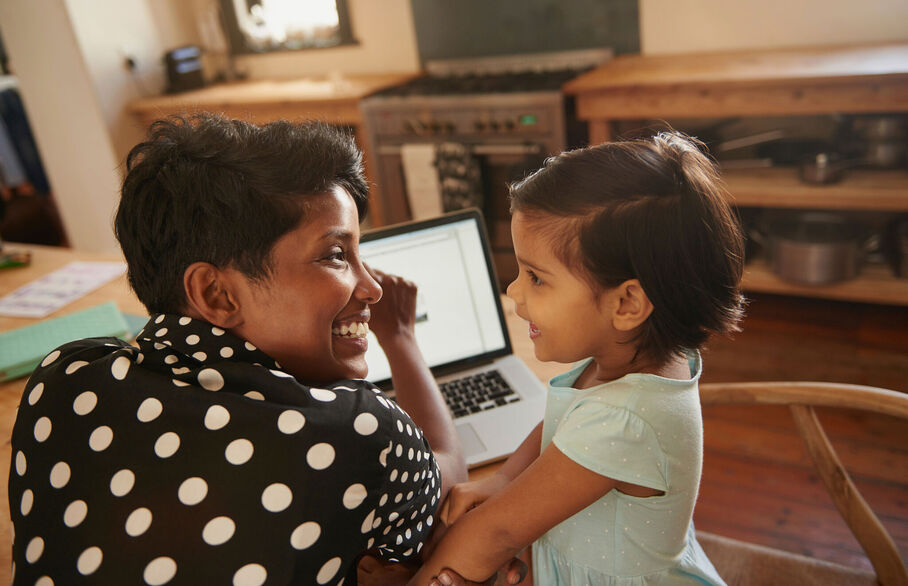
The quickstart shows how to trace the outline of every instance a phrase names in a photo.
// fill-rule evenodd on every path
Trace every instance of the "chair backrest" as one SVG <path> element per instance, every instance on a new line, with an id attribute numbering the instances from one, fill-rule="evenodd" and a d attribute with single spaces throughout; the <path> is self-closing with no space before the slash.
<path id="1" fill-rule="evenodd" d="M 886 389 L 856 385 L 818 382 L 760 382 L 756 383 L 706 383 L 699 385 L 702 405 L 759 404 L 785 405 L 789 407 L 799 434 L 804 441 L 815 468 L 842 517 L 867 555 L 876 573 L 879 583 L 885 586 L 908 584 L 908 573 L 894 541 L 855 486 L 836 453 L 814 411 L 815 406 L 858 410 L 893 416 L 908 421 L 908 395 Z"/>

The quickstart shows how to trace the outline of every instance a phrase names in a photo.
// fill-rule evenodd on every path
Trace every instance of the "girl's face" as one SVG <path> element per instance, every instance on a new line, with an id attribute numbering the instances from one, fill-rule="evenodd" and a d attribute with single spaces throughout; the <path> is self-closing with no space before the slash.
<path id="1" fill-rule="evenodd" d="M 608 291 L 596 292 L 577 274 L 579 267 L 571 269 L 560 261 L 545 236 L 540 236 L 539 225 L 550 220 L 530 218 L 518 211 L 513 214 L 511 225 L 513 242 L 519 269 L 518 277 L 508 286 L 507 295 L 515 301 L 517 315 L 529 322 L 529 334 L 534 344 L 535 356 L 542 361 L 573 362 L 592 356 L 598 356 L 615 342 L 617 333 L 612 326 L 612 312 L 614 301 Z"/>
<path id="2" fill-rule="evenodd" d="M 302 381 L 327 382 L 347 378 L 364 378 L 368 371 L 365 358 L 367 340 L 359 325 L 369 322 L 369 304 L 377 302 L 381 296 L 381 288 L 366 270 L 359 256 L 358 246 L 360 235 L 357 211 L 351 196 L 341 187 L 312 198 L 303 222 L 277 241 L 273 249 L 273 273 L 263 282 L 257 283 L 245 279 L 238 293 L 244 322 L 232 331 L 271 356 L 287 371 Z M 353 325 L 357 325 L 352 334 L 346 332 Z"/>

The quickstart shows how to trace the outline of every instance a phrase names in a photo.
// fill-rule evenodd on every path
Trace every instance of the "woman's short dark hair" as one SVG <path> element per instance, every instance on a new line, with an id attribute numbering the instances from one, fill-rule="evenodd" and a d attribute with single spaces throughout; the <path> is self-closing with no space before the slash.
<path id="1" fill-rule="evenodd" d="M 744 299 L 739 288 L 743 268 L 744 242 L 739 222 L 731 206 L 715 165 L 701 150 L 702 143 L 676 132 L 663 132 L 651 138 L 601 144 L 560 154 L 547 160 L 543 168 L 510 187 L 512 211 L 520 211 L 530 218 L 542 216 L 564 220 L 551 222 L 543 234 L 554 244 L 557 256 L 598 290 L 614 287 L 629 279 L 638 279 L 654 307 L 638 338 L 636 355 L 662 362 L 689 349 L 700 349 L 711 332 L 728 333 L 739 330 L 738 323 L 743 315 Z"/>
<path id="2" fill-rule="evenodd" d="M 146 141 L 135 146 L 127 157 L 125 178 L 115 221 L 115 232 L 127 261 L 129 283 L 149 312 L 179 312 L 185 309 L 183 274 L 188 266 L 201 260 L 222 268 L 233 267 L 251 279 L 260 280 L 270 277 L 273 244 L 282 236 L 298 226 L 306 214 L 308 196 L 326 193 L 334 187 L 342 187 L 354 198 L 361 221 L 367 212 L 368 187 L 363 175 L 362 155 L 349 133 L 323 123 L 279 121 L 260 126 L 211 114 L 198 114 L 190 117 L 174 116 L 153 122 Z"/>

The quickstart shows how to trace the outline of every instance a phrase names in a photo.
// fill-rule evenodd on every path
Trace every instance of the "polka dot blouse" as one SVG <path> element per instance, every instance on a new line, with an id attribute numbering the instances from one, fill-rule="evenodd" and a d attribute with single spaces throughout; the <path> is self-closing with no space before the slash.
<path id="1" fill-rule="evenodd" d="M 355 583 L 355 562 L 361 551 L 372 550 L 386 559 L 401 560 L 417 556 L 430 531 L 440 496 L 440 473 L 425 438 L 406 413 L 365 380 L 343 380 L 327 386 L 307 386 L 281 370 L 277 363 L 257 348 L 208 323 L 180 316 L 156 315 L 147 324 L 134 347 L 114 338 L 87 339 L 67 344 L 47 355 L 26 386 L 13 432 L 9 498 L 13 525 L 13 584 L 41 586 L 83 584 L 123 585 L 230 584 L 237 586 Z"/>

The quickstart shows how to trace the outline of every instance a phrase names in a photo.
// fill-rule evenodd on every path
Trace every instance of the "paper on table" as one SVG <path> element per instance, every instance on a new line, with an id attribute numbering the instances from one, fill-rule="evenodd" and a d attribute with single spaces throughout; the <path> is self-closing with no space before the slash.
<path id="1" fill-rule="evenodd" d="M 411 214 L 414 220 L 429 218 L 442 214 L 443 210 L 441 190 L 438 173 L 435 163 L 436 155 L 435 144 L 406 144 L 401 147 L 401 156 Z"/>
<path id="2" fill-rule="evenodd" d="M 9 316 L 38 318 L 43 317 L 94 290 L 125 272 L 127 264 L 120 262 L 73 262 L 57 270 L 48 274 L 13 291 L 0 299 L 0 314 Z"/>

